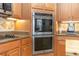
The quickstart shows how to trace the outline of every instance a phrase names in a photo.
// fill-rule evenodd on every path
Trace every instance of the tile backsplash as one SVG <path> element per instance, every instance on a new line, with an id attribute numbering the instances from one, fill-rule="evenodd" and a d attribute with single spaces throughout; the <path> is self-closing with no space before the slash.
<path id="1" fill-rule="evenodd" d="M 58 30 L 56 31 L 58 31 L 61 32 L 59 31 L 63 32 L 67 32 L 68 27 L 68 23 L 60 23 L 58 26 Z M 79 22 L 75 23 L 74 24 L 74 29 L 75 27 L 74 31 L 76 32 L 79 32 Z"/>
<path id="2" fill-rule="evenodd" d="M 10 20 L 7 20 L 3 18 L 0 18 L 0 31 L 13 31 L 15 27 L 15 22 Z"/>

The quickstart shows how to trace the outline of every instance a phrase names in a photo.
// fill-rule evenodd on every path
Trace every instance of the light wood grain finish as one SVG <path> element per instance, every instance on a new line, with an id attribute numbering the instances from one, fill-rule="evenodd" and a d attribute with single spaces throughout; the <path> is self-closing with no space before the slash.
<path id="1" fill-rule="evenodd" d="M 22 19 L 29 20 L 31 20 L 31 4 L 29 3 L 22 3 Z"/>
<path id="2" fill-rule="evenodd" d="M 35 9 L 48 10 L 55 10 L 55 4 L 53 3 L 32 3 L 32 8 Z"/>
<path id="3" fill-rule="evenodd" d="M 20 3 L 13 3 L 12 6 L 12 11 L 13 13 L 12 14 L 14 18 L 18 18 L 21 19 L 22 17 L 22 12 L 21 14 L 22 8 L 22 4 Z"/>
<path id="4" fill-rule="evenodd" d="M 20 56 L 20 48 L 16 48 L 7 52 L 7 56 Z"/>
<path id="5" fill-rule="evenodd" d="M 55 48 L 54 55 L 57 56 L 65 56 L 66 55 L 66 51 L 65 53 L 66 50 L 65 49 L 65 39 L 64 41 L 65 38 L 64 37 L 60 38 L 58 37 L 60 36 L 55 36 L 55 41 L 54 45 L 55 43 Z M 59 39 L 60 39 L 60 40 L 59 41 Z"/>
<path id="6" fill-rule="evenodd" d="M 32 45 L 25 45 L 23 46 L 22 47 L 22 56 L 32 56 Z"/>
<path id="7" fill-rule="evenodd" d="M 69 20 L 68 18 L 72 17 L 71 11 L 72 13 L 71 9 L 72 11 L 71 6 L 71 4 L 69 3 L 64 4 L 66 3 L 60 3 L 62 4 L 58 4 L 58 12 L 59 16 L 58 14 L 59 19 L 57 19 L 61 21 L 64 20 L 62 21 Z"/>
<path id="8" fill-rule="evenodd" d="M 27 39 L 22 39 L 22 45 L 32 45 L 32 38 L 25 38 Z"/>
<path id="9" fill-rule="evenodd" d="M 63 21 L 61 20 L 65 21 L 69 20 L 68 21 L 71 19 L 68 18 L 73 18 L 71 20 L 76 21 L 79 21 L 79 4 L 77 3 L 59 3 L 61 4 L 57 4 L 58 16 L 59 19 L 57 20 Z"/>
<path id="10" fill-rule="evenodd" d="M 32 3 L 32 8 L 41 9 L 45 9 L 45 4 L 43 3 Z"/>
<path id="11" fill-rule="evenodd" d="M 23 20 L 27 20 L 25 19 L 30 20 L 31 18 L 31 4 L 29 3 L 14 3 L 12 6 L 13 13 L 13 17 L 16 18 Z"/>
<path id="12" fill-rule="evenodd" d="M 56 49 L 57 54 L 55 55 L 60 56 L 65 56 L 65 41 L 58 41 L 57 46 L 57 51 Z"/>
<path id="13" fill-rule="evenodd" d="M 72 7 L 72 11 L 71 9 L 72 13 L 72 16 L 73 20 L 79 21 L 79 3 L 71 3 Z"/>
<path id="14" fill-rule="evenodd" d="M 5 44 L 0 44 L 0 53 L 5 52 L 3 51 L 8 51 L 12 49 L 20 46 L 20 41 L 18 40 L 19 41 L 15 41 L 4 43 Z"/>
<path id="15" fill-rule="evenodd" d="M 22 50 L 21 53 L 22 51 L 22 56 L 32 56 L 32 38 L 30 37 L 28 38 L 22 39 Z"/>
<path id="16" fill-rule="evenodd" d="M 6 53 L 0 53 L 0 56 L 6 56 Z"/>
<path id="17" fill-rule="evenodd" d="M 45 13 L 50 14 L 51 12 L 54 16 L 54 12 L 52 11 L 43 10 L 37 9 L 32 9 L 32 13 L 33 12 Z"/>

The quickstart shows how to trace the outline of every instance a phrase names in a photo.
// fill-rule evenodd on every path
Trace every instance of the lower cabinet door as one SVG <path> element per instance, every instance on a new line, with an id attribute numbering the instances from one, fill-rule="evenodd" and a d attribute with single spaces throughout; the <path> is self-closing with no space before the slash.
<path id="1" fill-rule="evenodd" d="M 20 48 L 16 48 L 7 52 L 7 56 L 20 56 Z"/>
<path id="2" fill-rule="evenodd" d="M 4 53 L 0 53 L 0 56 L 6 56 L 6 54 Z"/>
<path id="3" fill-rule="evenodd" d="M 23 46 L 22 47 L 22 56 L 32 56 L 32 45 L 25 45 Z"/>
<path id="4" fill-rule="evenodd" d="M 65 41 L 60 40 L 61 41 L 58 41 L 57 46 L 57 50 L 56 53 L 57 51 L 57 56 L 65 56 Z"/>

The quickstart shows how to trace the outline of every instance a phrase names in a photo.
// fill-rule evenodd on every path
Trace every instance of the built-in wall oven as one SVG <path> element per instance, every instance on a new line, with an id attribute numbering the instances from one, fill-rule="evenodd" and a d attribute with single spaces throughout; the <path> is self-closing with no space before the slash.
<path id="1" fill-rule="evenodd" d="M 52 26 L 53 22 L 53 18 L 52 14 L 42 13 L 33 13 L 33 35 L 44 34 L 53 34 L 52 31 L 53 33 L 52 28 L 53 30 L 53 24 Z"/>
<path id="2" fill-rule="evenodd" d="M 33 54 L 43 53 L 52 52 L 53 52 L 53 42 L 52 44 L 53 40 L 53 35 L 40 35 L 36 36 L 33 36 Z"/>
<path id="3" fill-rule="evenodd" d="M 33 18 L 32 23 L 33 21 L 32 26 L 32 30 L 33 44 L 33 54 L 44 53 L 48 52 L 53 51 L 53 38 L 54 30 L 53 23 L 54 25 L 53 18 L 54 20 L 52 13 L 43 13 L 37 12 L 33 12 L 33 16 L 32 14 Z"/>

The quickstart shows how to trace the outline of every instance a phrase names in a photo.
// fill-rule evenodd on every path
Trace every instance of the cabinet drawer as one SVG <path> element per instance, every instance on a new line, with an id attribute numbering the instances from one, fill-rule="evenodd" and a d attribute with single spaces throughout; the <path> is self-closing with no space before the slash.
<path id="1" fill-rule="evenodd" d="M 32 39 L 30 38 L 24 38 L 26 39 L 22 39 L 22 45 L 31 45 L 32 43 Z"/>
<path id="2" fill-rule="evenodd" d="M 7 56 L 20 56 L 20 48 L 16 48 L 7 52 Z"/>
<path id="3" fill-rule="evenodd" d="M 6 54 L 4 53 L 0 53 L 0 56 L 6 56 Z"/>
<path id="4" fill-rule="evenodd" d="M 3 52 L 4 52 L 9 50 L 20 46 L 20 40 L 16 40 L 18 41 L 7 42 L 7 43 L 0 44 L 0 53 Z"/>
<path id="5" fill-rule="evenodd" d="M 22 47 L 22 56 L 32 56 L 32 45 L 25 45 L 23 46 Z"/>

